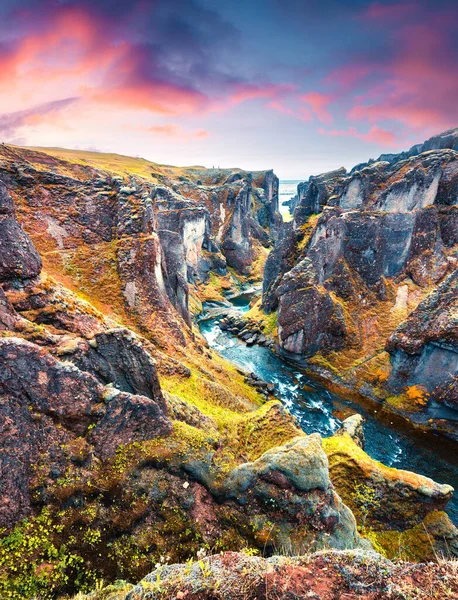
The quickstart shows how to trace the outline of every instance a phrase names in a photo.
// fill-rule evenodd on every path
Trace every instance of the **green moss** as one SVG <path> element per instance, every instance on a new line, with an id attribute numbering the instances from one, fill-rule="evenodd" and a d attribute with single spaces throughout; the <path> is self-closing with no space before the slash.
<path id="1" fill-rule="evenodd" d="M 415 521 L 418 508 L 417 498 L 410 499 L 402 494 L 395 494 L 385 495 L 390 485 L 396 490 L 396 484 L 404 486 L 408 489 L 416 489 L 428 484 L 428 480 L 417 474 L 388 467 L 373 459 L 353 441 L 349 435 L 345 434 L 323 439 L 323 448 L 328 458 L 329 464 L 330 478 L 342 500 L 347 504 L 354 514 L 358 523 L 377 530 L 385 529 L 386 525 L 381 515 L 389 512 L 403 518 L 406 523 Z M 387 485 L 379 485 L 384 481 Z M 384 509 L 381 513 L 379 507 Z"/>
<path id="2" fill-rule="evenodd" d="M 371 541 L 378 552 L 390 559 L 395 559 L 413 562 L 436 560 L 441 553 L 436 547 L 436 541 L 432 533 L 437 526 L 444 520 L 449 520 L 446 514 L 438 511 L 429 514 L 421 523 L 414 527 L 405 531 L 390 530 L 380 531 L 369 531 L 366 536 Z"/>
<path id="3" fill-rule="evenodd" d="M 262 299 L 256 300 L 256 302 L 244 316 L 247 319 L 252 319 L 258 323 L 259 322 L 264 334 L 269 335 L 274 335 L 276 331 L 278 318 L 278 310 L 270 314 L 266 314 L 261 307 Z"/>
<path id="4" fill-rule="evenodd" d="M 37 596 L 44 599 L 53 598 L 59 590 L 65 589 L 70 582 L 78 582 L 78 588 L 88 591 L 94 587 L 96 579 L 96 574 L 94 570 L 86 566 L 83 558 L 74 550 L 59 541 L 64 525 L 57 525 L 48 509 L 44 509 L 37 517 L 26 520 L 16 526 L 10 534 L 0 540 L 0 595 L 1 599 L 23 600 Z"/>

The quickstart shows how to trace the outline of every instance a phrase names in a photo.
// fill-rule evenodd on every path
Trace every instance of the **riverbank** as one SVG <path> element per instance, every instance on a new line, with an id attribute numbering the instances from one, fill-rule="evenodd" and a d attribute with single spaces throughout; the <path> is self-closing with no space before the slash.
<path id="1" fill-rule="evenodd" d="M 226 315 L 244 315 L 249 309 L 251 296 L 245 292 L 238 297 L 233 297 L 227 306 L 212 304 L 198 319 L 200 329 L 210 346 L 226 359 L 248 372 L 252 372 L 265 381 L 274 384 L 276 396 L 296 418 L 305 433 L 317 432 L 324 436 L 330 436 L 339 428 L 343 420 L 352 414 L 360 413 L 365 417 L 366 452 L 374 459 L 389 466 L 417 472 L 458 489 L 458 460 L 452 460 L 456 453 L 456 444 L 428 430 L 419 430 L 402 416 L 382 410 L 377 401 L 330 381 L 318 369 L 313 372 L 307 370 L 304 366 L 284 359 L 265 347 L 253 345 L 249 346 L 228 331 L 221 330 L 218 323 Z M 458 498 L 453 498 L 448 505 L 447 512 L 454 522 L 458 524 Z"/>

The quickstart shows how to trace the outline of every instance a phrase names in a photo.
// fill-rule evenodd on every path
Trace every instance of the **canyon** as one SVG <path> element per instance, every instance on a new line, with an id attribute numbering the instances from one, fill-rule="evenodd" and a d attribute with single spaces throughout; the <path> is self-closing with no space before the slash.
<path id="1" fill-rule="evenodd" d="M 211 308 L 226 317 L 229 299 L 250 291 L 250 311 L 225 325 L 251 344 L 261 343 L 344 397 L 367 399 L 416 428 L 455 444 L 458 379 L 457 295 L 458 253 L 458 130 L 452 130 L 399 155 L 384 156 L 347 172 L 343 169 L 315 177 L 298 186 L 298 195 L 291 203 L 292 221 L 284 223 L 279 212 L 279 181 L 273 171 L 173 167 L 116 155 L 47 148 L 0 147 L 0 461 L 0 591 L 4 598 L 68 598 L 79 591 L 94 599 L 187 598 L 236 598 L 245 580 L 253 596 L 292 578 L 311 589 L 310 572 L 329 570 L 328 586 L 336 594 L 352 590 L 361 597 L 384 597 L 390 572 L 400 599 L 402 580 L 419 592 L 434 581 L 443 594 L 455 594 L 458 530 L 445 511 L 455 491 L 447 482 L 383 465 L 364 451 L 363 419 L 357 414 L 342 420 L 330 437 L 304 432 L 273 389 L 220 356 L 199 331 L 198 318 Z M 227 571 L 246 574 L 221 591 Z M 375 580 L 369 596 L 361 581 L 370 575 Z M 324 588 L 313 590 L 318 598 L 332 598 Z M 441 555 L 443 564 L 423 566 Z"/>

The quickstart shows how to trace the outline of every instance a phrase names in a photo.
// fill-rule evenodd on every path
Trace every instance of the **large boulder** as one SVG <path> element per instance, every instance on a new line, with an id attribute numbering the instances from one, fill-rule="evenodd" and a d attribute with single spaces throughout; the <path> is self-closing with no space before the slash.
<path id="1" fill-rule="evenodd" d="M 89 340 L 81 340 L 65 345 L 64 343 L 58 350 L 58 354 L 73 362 L 83 371 L 89 372 L 105 385 L 112 384 L 121 391 L 148 397 L 157 402 L 165 409 L 157 373 L 155 360 L 147 353 L 135 334 L 124 328 L 116 328 L 107 330 L 97 334 Z"/>
<path id="2" fill-rule="evenodd" d="M 0 343 L 0 419 L 3 425 L 0 435 L 1 492 L 0 513 L 0 526 L 9 527 L 29 513 L 32 505 L 32 492 L 29 488 L 33 467 L 43 460 L 54 480 L 66 471 L 66 462 L 63 446 L 76 438 L 87 437 L 94 448 L 95 455 L 105 458 L 113 455 L 117 447 L 138 440 L 150 439 L 170 432 L 171 425 L 160 404 L 149 398 L 108 390 L 91 375 L 70 364 L 59 362 L 38 346 L 17 338 L 4 338 Z"/>

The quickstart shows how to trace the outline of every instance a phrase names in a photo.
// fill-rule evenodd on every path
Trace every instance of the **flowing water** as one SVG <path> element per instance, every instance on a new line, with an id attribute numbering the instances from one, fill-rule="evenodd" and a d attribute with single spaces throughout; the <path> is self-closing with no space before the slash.
<path id="1" fill-rule="evenodd" d="M 449 504 L 446 510 L 454 522 L 458 525 L 458 456 L 438 437 L 425 436 L 421 437 L 408 435 L 389 423 L 383 423 L 374 417 L 374 410 L 340 397 L 326 390 L 295 367 L 282 360 L 267 348 L 258 346 L 249 347 L 230 333 L 220 329 L 218 322 L 225 314 L 243 313 L 249 309 L 250 293 L 233 298 L 229 307 L 207 303 L 199 321 L 199 327 L 210 346 L 222 356 L 246 371 L 256 373 L 261 379 L 275 385 L 276 395 L 296 418 L 306 434 L 317 432 L 324 436 L 332 435 L 339 427 L 343 419 L 356 412 L 361 413 L 366 419 L 364 427 L 366 445 L 365 449 L 371 457 L 389 466 L 413 471 L 428 476 L 440 483 L 450 484 L 457 490 L 456 496 Z"/>

